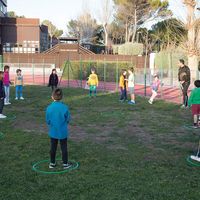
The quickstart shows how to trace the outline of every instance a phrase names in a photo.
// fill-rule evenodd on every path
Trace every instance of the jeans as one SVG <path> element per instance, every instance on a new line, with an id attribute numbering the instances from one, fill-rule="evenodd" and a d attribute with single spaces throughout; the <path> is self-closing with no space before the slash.
<path id="1" fill-rule="evenodd" d="M 0 114 L 2 114 L 4 105 L 4 99 L 0 99 Z"/>
<path id="2" fill-rule="evenodd" d="M 121 87 L 120 86 L 121 94 L 120 100 L 122 100 L 126 101 L 127 99 L 127 91 L 125 87 L 124 89 Z"/>
<path id="3" fill-rule="evenodd" d="M 16 98 L 21 97 L 23 97 L 23 92 L 22 94 L 23 88 L 23 86 L 21 85 L 17 85 L 15 89 L 16 89 Z M 18 95 L 19 95 L 19 96 L 18 97 Z"/>
<path id="4" fill-rule="evenodd" d="M 190 86 L 190 83 L 188 82 L 184 82 L 182 85 L 183 100 L 183 106 L 184 104 L 187 108 L 188 104 L 188 94 L 187 94 L 189 86 Z"/>
<path id="5" fill-rule="evenodd" d="M 68 138 L 59 140 L 60 141 L 60 145 L 62 153 L 62 158 L 63 164 L 67 164 L 68 162 L 68 156 L 67 143 L 67 139 Z M 58 139 L 51 138 L 51 144 L 50 157 L 51 163 L 55 163 L 56 157 L 57 144 L 58 146 Z"/>
<path id="6" fill-rule="evenodd" d="M 4 103 L 9 103 L 10 99 L 10 86 L 4 86 L 5 92 L 5 96 L 6 96 L 4 100 Z"/>

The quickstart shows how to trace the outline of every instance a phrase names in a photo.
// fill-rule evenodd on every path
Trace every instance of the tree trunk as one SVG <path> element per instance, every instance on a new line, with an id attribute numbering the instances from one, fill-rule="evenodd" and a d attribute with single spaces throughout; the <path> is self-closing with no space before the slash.
<path id="1" fill-rule="evenodd" d="M 137 9 L 135 9 L 134 12 L 134 17 L 135 17 L 134 21 L 134 25 L 132 39 L 132 44 L 135 40 L 137 29 Z"/>

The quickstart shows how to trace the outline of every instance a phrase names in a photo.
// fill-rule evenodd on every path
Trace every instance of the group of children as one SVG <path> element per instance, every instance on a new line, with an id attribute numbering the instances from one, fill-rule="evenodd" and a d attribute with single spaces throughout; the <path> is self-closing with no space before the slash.
<path id="1" fill-rule="evenodd" d="M 4 71 L 0 71 L 0 119 L 5 119 L 6 117 L 7 116 L 3 115 L 3 111 L 4 105 L 6 106 L 11 104 L 10 101 L 10 85 L 12 84 L 10 80 L 10 75 L 9 73 L 10 67 L 6 65 L 4 68 Z M 24 100 L 23 95 L 23 78 L 21 69 L 17 69 L 14 83 L 15 87 L 15 93 L 16 95 L 15 100 L 21 99 L 19 100 Z"/>

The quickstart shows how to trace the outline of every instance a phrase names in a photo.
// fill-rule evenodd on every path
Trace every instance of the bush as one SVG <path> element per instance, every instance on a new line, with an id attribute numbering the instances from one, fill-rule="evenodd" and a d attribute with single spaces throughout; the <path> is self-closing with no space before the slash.
<path id="1" fill-rule="evenodd" d="M 144 48 L 143 44 L 139 43 L 130 43 L 130 42 L 119 46 L 118 49 L 118 54 L 121 55 L 141 55 L 143 54 L 143 50 Z"/>
<path id="2" fill-rule="evenodd" d="M 119 63 L 113 62 L 109 62 L 99 61 L 101 62 L 93 61 L 82 61 L 84 62 L 76 61 L 72 61 L 74 62 L 70 62 L 63 64 L 62 68 L 63 72 L 63 79 L 67 80 L 68 78 L 72 80 L 86 80 L 90 74 L 91 67 L 96 67 L 97 74 L 99 78 L 100 81 L 114 82 L 118 81 L 120 74 L 121 70 L 123 69 L 127 69 L 130 67 L 135 66 L 135 63 L 127 62 L 117 62 Z"/>

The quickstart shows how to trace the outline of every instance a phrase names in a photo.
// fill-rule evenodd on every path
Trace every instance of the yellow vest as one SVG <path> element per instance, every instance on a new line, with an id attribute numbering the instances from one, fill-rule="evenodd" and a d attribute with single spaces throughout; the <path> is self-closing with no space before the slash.
<path id="1" fill-rule="evenodd" d="M 95 74 L 90 74 L 88 82 L 88 85 L 92 86 L 90 85 L 97 86 L 98 86 L 98 76 Z"/>

